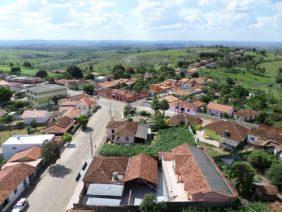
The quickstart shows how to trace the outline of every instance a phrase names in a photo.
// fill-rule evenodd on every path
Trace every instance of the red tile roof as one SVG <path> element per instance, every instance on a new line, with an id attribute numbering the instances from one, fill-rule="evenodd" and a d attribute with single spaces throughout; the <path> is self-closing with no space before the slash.
<path id="1" fill-rule="evenodd" d="M 181 125 L 182 124 L 186 124 L 201 125 L 203 122 L 203 120 L 195 116 L 190 115 L 182 113 L 177 115 L 176 115 L 172 117 L 168 120 L 168 125 L 173 126 Z"/>
<path id="2" fill-rule="evenodd" d="M 92 161 L 87 171 L 83 180 L 86 183 L 100 183 L 104 184 L 119 183 L 123 183 L 123 179 L 121 179 L 121 182 L 117 182 L 113 180 L 113 173 L 116 172 L 120 175 L 125 175 L 128 164 L 128 158 L 126 157 L 113 157 L 99 156 L 95 156 Z"/>
<path id="3" fill-rule="evenodd" d="M 221 104 L 213 102 L 210 102 L 207 106 L 208 109 L 219 111 L 225 113 L 229 113 L 232 109 L 233 111 L 233 107 L 231 106 Z"/>
<path id="4" fill-rule="evenodd" d="M 114 134 L 116 135 L 114 136 L 133 136 L 135 135 L 137 131 L 138 123 L 136 122 L 126 120 L 124 121 L 110 121 L 107 126 L 106 128 L 110 129 L 114 129 L 115 130 Z"/>
<path id="5" fill-rule="evenodd" d="M 175 173 L 179 176 L 180 182 L 184 183 L 184 189 L 190 194 L 202 194 L 213 191 L 213 186 L 208 184 L 212 182 L 206 178 L 208 174 L 203 172 L 202 168 L 204 167 L 210 169 L 214 169 L 213 172 L 217 173 L 219 178 L 222 182 L 227 190 L 224 195 L 235 197 L 237 194 L 236 190 L 229 184 L 228 180 L 224 177 L 220 171 L 213 162 L 212 159 L 207 156 L 205 152 L 203 152 L 207 157 L 202 158 L 202 155 L 195 154 L 194 150 L 186 144 L 177 147 L 171 150 L 172 157 L 175 162 Z M 206 165 L 201 167 L 199 165 L 199 160 L 210 160 L 209 162 L 207 161 Z M 196 155 L 201 158 L 196 159 Z M 192 148 L 197 148 L 196 146 Z M 205 151 L 200 149 L 199 149 L 201 151 Z M 192 154 L 192 150 L 194 153 Z M 209 170 L 204 170 L 207 171 Z"/>
<path id="6" fill-rule="evenodd" d="M 37 146 L 31 148 L 17 153 L 11 157 L 8 161 L 9 162 L 23 162 L 34 161 L 40 159 L 41 155 L 41 148 Z"/>
<path id="7" fill-rule="evenodd" d="M 80 94 L 78 94 L 70 97 L 71 100 L 74 101 L 79 101 L 85 98 L 89 98 L 90 96 L 84 93 Z"/>
<path id="8" fill-rule="evenodd" d="M 131 157 L 130 157 L 126 175 L 125 174 L 124 182 L 127 182 L 138 179 L 144 180 L 150 183 L 157 184 L 158 176 L 158 174 L 157 161 L 153 158 L 149 156 L 142 154 Z"/>
<path id="9" fill-rule="evenodd" d="M 19 184 L 23 182 L 26 178 L 35 172 L 35 168 L 31 166 L 24 163 L 20 163 L 13 166 L 9 166 L 4 168 L 0 171 L 0 204 L 2 204 L 12 192 L 16 189 Z"/>
<path id="10" fill-rule="evenodd" d="M 62 116 L 54 123 L 50 126 L 44 129 L 43 131 L 44 133 L 59 134 L 63 134 L 70 130 L 69 129 L 73 127 L 76 122 L 77 121 L 73 119 L 66 116 Z"/>
<path id="11" fill-rule="evenodd" d="M 245 110 L 240 110 L 235 112 L 235 114 L 241 117 L 246 117 L 244 118 L 251 117 L 257 117 L 259 114 L 257 111 L 249 109 L 243 109 Z"/>
<path id="12" fill-rule="evenodd" d="M 234 141 L 240 142 L 244 140 L 248 134 L 250 130 L 249 129 L 237 124 L 236 123 L 231 121 L 226 121 L 221 120 L 210 123 L 204 127 L 206 128 L 216 132 L 217 133 L 222 136 L 224 136 L 225 131 L 230 133 L 230 137 L 227 137 L 230 139 Z"/>

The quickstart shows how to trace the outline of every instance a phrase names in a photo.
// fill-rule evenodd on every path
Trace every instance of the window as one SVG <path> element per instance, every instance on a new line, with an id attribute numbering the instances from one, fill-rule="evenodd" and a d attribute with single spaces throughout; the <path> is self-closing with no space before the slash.
<path id="1" fill-rule="evenodd" d="M 116 132 L 114 131 L 116 130 L 112 129 L 112 133 Z"/>
<path id="2" fill-rule="evenodd" d="M 18 193 L 17 192 L 17 187 L 14 191 L 14 194 Z"/>
<path id="3" fill-rule="evenodd" d="M 128 136 L 125 137 L 126 141 L 130 141 L 129 140 Z"/>
<path id="4" fill-rule="evenodd" d="M 16 150 L 18 148 L 16 147 L 12 147 L 13 150 Z"/>

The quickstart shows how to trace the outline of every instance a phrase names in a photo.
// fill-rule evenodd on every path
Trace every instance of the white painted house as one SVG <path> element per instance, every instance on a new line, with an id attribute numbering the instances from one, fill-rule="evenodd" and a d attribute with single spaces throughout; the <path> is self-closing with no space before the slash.
<path id="1" fill-rule="evenodd" d="M 6 212 L 15 202 L 20 195 L 24 192 L 26 188 L 28 188 L 35 175 L 35 168 L 31 166 L 24 163 L 20 163 L 15 165 L 6 167 L 0 170 L 0 211 L 2 211 Z"/>
<path id="2" fill-rule="evenodd" d="M 3 154 L 3 159 L 6 160 L 10 159 L 12 156 L 18 152 L 26 150 L 35 146 L 37 146 L 41 147 L 46 142 L 50 142 L 54 140 L 55 136 L 54 134 L 43 134 L 39 135 L 16 135 L 12 136 L 1 145 L 2 150 Z"/>
<path id="3" fill-rule="evenodd" d="M 50 118 L 50 113 L 46 110 L 25 110 L 21 117 L 23 120 L 25 124 L 29 124 L 34 120 L 36 123 L 41 124 L 47 123 Z"/>

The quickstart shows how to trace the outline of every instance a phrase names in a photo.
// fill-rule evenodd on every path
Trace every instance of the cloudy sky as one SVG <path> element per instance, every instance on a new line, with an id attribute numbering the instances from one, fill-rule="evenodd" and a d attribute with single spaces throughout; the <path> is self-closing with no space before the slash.
<path id="1" fill-rule="evenodd" d="M 59 40 L 172 40 L 227 40 L 250 41 L 282 41 L 282 0 L 0 0 L 0 39 L 36 39 Z"/>

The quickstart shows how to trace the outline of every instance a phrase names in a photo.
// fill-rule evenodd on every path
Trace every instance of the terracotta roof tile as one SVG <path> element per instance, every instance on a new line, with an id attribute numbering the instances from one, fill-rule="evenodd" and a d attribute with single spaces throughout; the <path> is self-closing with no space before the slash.
<path id="1" fill-rule="evenodd" d="M 117 171 L 119 175 L 125 175 L 128 164 L 128 158 L 126 157 L 113 157 L 95 156 L 92 161 L 87 171 L 83 180 L 86 183 L 102 183 L 106 184 L 117 183 L 122 183 L 123 179 L 122 178 L 120 182 L 113 181 L 113 173 Z"/>
<path id="2" fill-rule="evenodd" d="M 246 117 L 244 118 L 249 117 L 251 117 L 249 116 L 254 117 L 255 117 L 259 115 L 259 113 L 257 111 L 249 109 L 243 109 L 245 110 L 240 110 L 235 112 L 235 114 L 241 117 Z"/>
<path id="3" fill-rule="evenodd" d="M 208 109 L 219 111 L 225 113 L 229 113 L 232 109 L 233 111 L 233 107 L 231 106 L 221 104 L 213 102 L 210 102 L 207 106 Z"/>
<path id="4" fill-rule="evenodd" d="M 54 123 L 50 126 L 49 126 L 42 131 L 45 133 L 62 134 L 63 134 L 69 130 L 69 129 L 73 127 L 73 126 L 76 122 L 77 121 L 71 118 L 66 116 L 62 116 Z"/>
<path id="5" fill-rule="evenodd" d="M 203 122 L 203 120 L 195 116 L 190 115 L 182 113 L 177 115 L 176 115 L 172 117 L 168 120 L 168 125 L 173 126 L 177 126 L 183 124 L 190 124 L 190 123 L 194 125 L 201 125 Z"/>
<path id="6" fill-rule="evenodd" d="M 143 154 L 141 154 L 131 157 L 130 157 L 126 175 L 125 174 L 124 182 L 133 181 L 131 180 L 141 179 L 154 184 L 156 185 L 157 184 L 158 174 L 157 161 L 153 158 Z"/>
<path id="7" fill-rule="evenodd" d="M 110 121 L 107 126 L 107 128 L 111 129 L 115 129 L 115 136 L 133 136 L 135 135 L 137 131 L 138 123 L 136 122 L 126 120 L 124 121 Z"/>
<path id="8" fill-rule="evenodd" d="M 31 148 L 17 153 L 11 157 L 8 161 L 9 162 L 23 162 L 34 161 L 40 159 L 41 155 L 41 148 L 37 146 Z"/>
<path id="9" fill-rule="evenodd" d="M 35 172 L 35 168 L 31 166 L 24 163 L 20 163 L 13 166 L 9 166 L 4 168 L 0 171 L 0 204 L 4 202 L 6 198 L 10 195 L 19 184 L 23 182 L 25 178 L 26 178 Z"/>
<path id="10" fill-rule="evenodd" d="M 248 134 L 249 130 L 249 129 L 237 124 L 236 123 L 231 121 L 225 121 L 221 120 L 210 123 L 204 127 L 218 133 L 219 135 L 224 136 L 225 131 L 230 133 L 230 137 L 227 137 L 230 139 L 234 141 L 240 142 L 244 140 Z"/>

